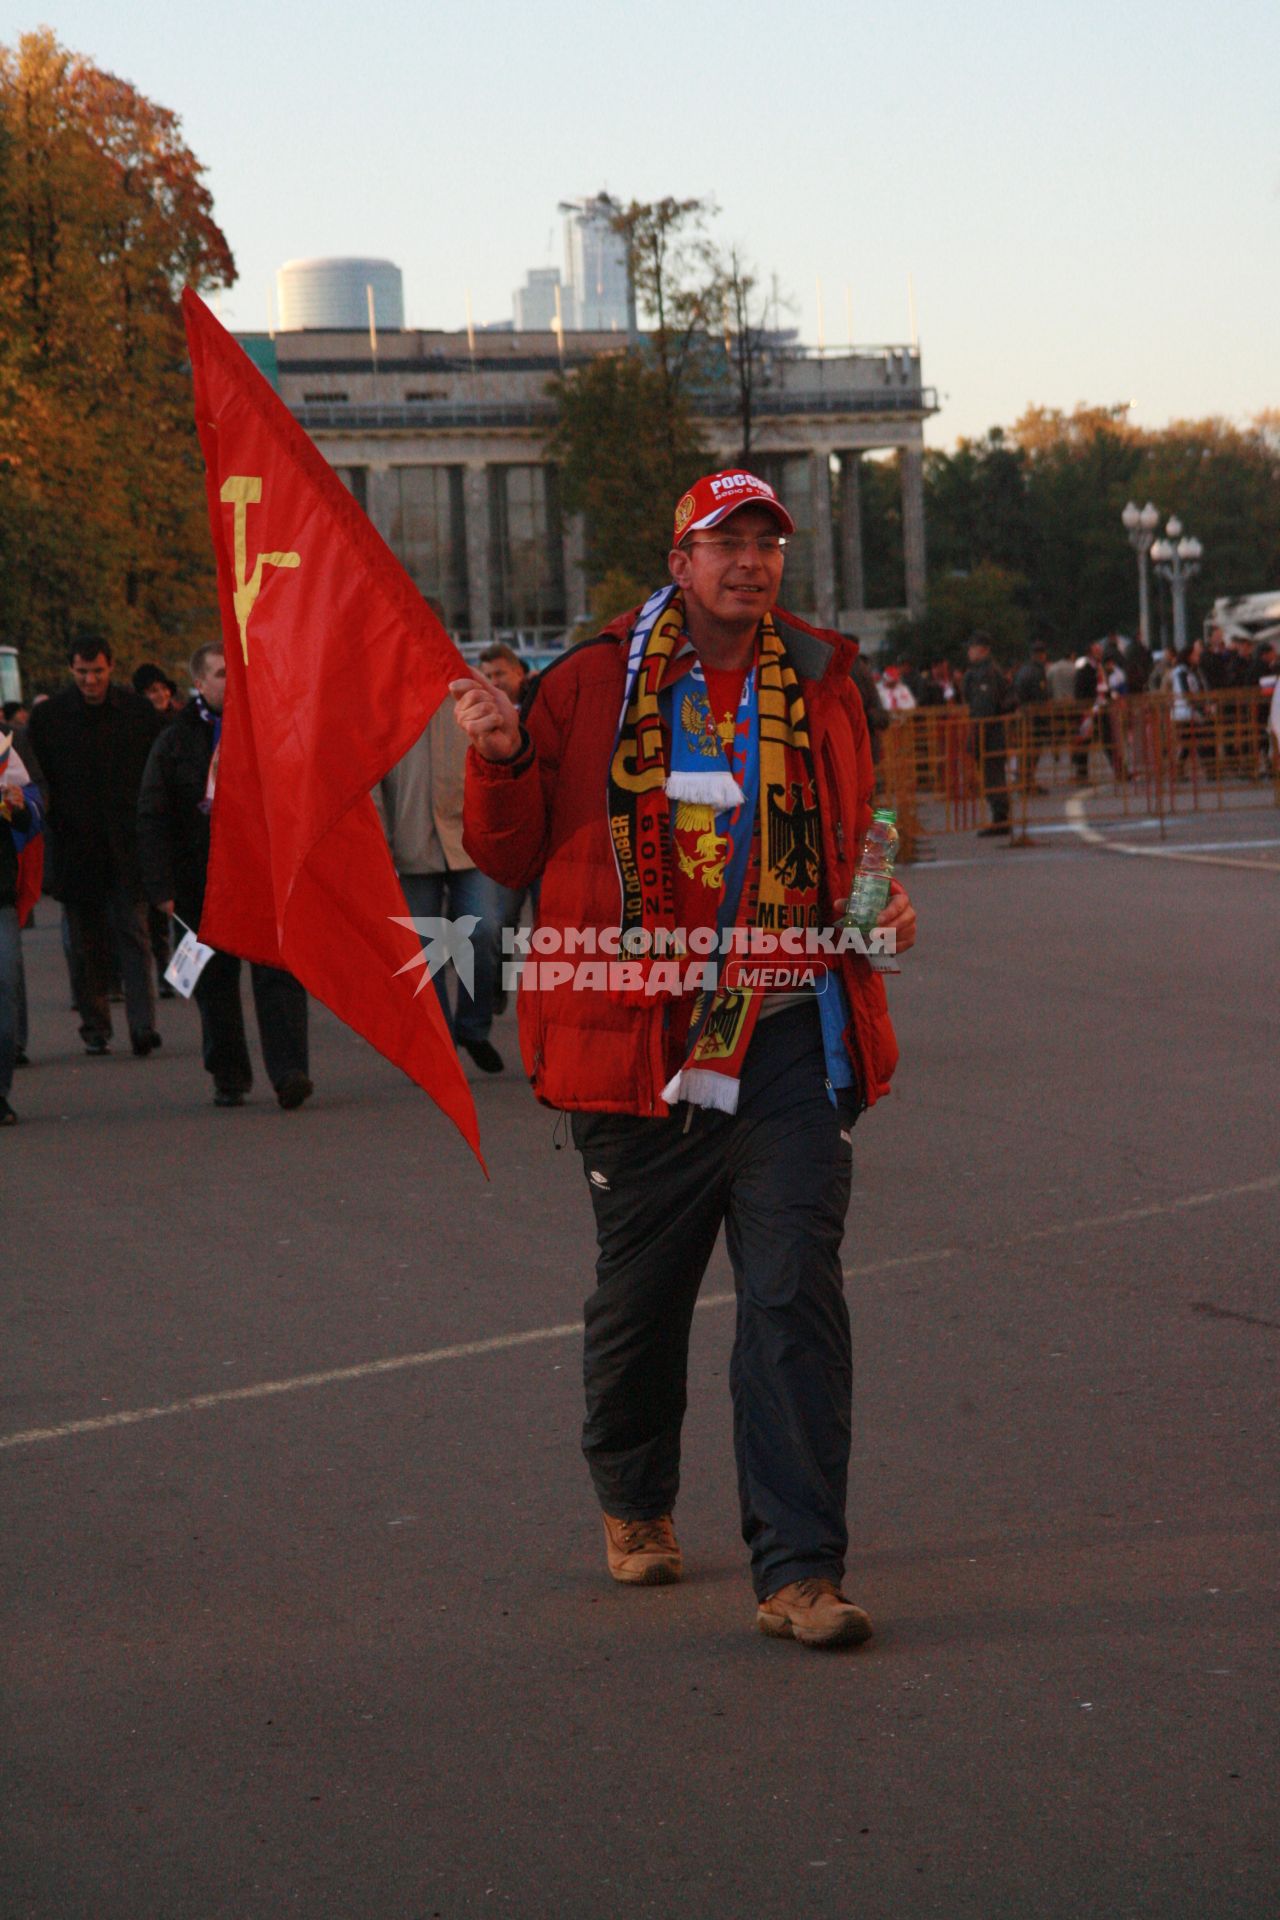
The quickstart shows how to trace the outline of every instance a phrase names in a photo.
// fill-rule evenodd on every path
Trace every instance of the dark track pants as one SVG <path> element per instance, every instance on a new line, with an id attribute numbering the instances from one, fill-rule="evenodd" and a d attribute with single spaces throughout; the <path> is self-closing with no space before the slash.
<path id="1" fill-rule="evenodd" d="M 123 981 L 127 1025 L 132 1040 L 155 1028 L 156 1004 L 146 903 L 133 898 L 127 888 L 113 887 L 101 903 L 66 902 L 65 910 L 69 936 L 69 962 L 73 993 L 80 1016 L 80 1033 L 86 1041 L 97 1038 L 109 1041 L 113 1035 L 109 995 L 118 968 Z"/>
<path id="2" fill-rule="evenodd" d="M 598 1232 L 597 1288 L 585 1303 L 585 1452 L 601 1507 L 619 1518 L 650 1518 L 673 1510 L 678 1490 L 689 1334 L 697 1293 L 722 1222 L 737 1290 L 737 1322 L 730 1377 L 742 1526 L 759 1597 L 804 1576 L 841 1577 L 847 1546 L 845 1509 L 851 1430 L 851 1341 L 839 1253 L 851 1185 L 851 1106 L 838 1111 L 827 1093 L 822 1042 L 815 1008 L 784 1011 L 759 1024 L 750 1047 L 736 1116 L 682 1106 L 666 1119 L 574 1113 L 571 1128 L 588 1177 Z"/>
<path id="3" fill-rule="evenodd" d="M 253 1079 L 241 1000 L 241 959 L 220 951 L 205 965 L 193 993 L 201 1015 L 204 1066 L 220 1090 L 249 1092 Z M 308 1008 L 306 991 L 290 973 L 253 962 L 250 967 L 252 990 L 265 1067 L 272 1086 L 277 1088 L 288 1073 L 308 1073 Z"/>
<path id="4" fill-rule="evenodd" d="M 1007 759 L 1005 751 L 1002 747 L 999 751 L 987 751 L 982 754 L 981 771 L 983 791 L 991 814 L 991 825 L 1003 825 L 1009 822 L 1010 805 L 1007 783 Z"/>

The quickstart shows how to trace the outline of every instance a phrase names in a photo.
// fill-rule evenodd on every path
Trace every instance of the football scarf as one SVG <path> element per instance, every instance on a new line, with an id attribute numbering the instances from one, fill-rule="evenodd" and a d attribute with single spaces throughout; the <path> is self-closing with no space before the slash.
<path id="1" fill-rule="evenodd" d="M 714 919 L 719 930 L 751 926 L 777 931 L 818 926 L 820 865 L 817 804 L 803 694 L 770 613 L 762 620 L 756 665 L 746 679 L 728 751 L 714 723 L 699 662 L 684 632 L 683 596 L 671 586 L 646 601 L 633 631 L 608 787 L 609 820 L 621 890 L 620 947 L 623 955 L 661 954 L 664 934 L 675 930 L 674 861 L 701 863 L 703 878 L 723 888 Z M 663 1099 L 736 1112 L 742 1068 L 765 990 L 725 972 L 723 950 L 709 959 L 716 985 L 698 991 L 692 1006 L 686 1061 L 663 1089 Z M 630 1004 L 648 1004 L 654 990 L 648 985 L 622 991 Z"/>

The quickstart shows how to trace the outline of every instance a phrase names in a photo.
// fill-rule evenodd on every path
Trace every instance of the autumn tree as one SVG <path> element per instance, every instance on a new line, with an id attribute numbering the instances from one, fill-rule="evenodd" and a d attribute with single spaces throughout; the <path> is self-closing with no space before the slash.
<path id="1" fill-rule="evenodd" d="M 68 50 L 44 29 L 0 50 L 0 625 L 19 644 L 28 675 L 49 680 L 76 631 L 105 632 L 127 662 L 148 652 L 173 662 L 215 616 L 216 602 L 178 299 L 185 284 L 206 291 L 232 283 L 235 267 L 197 163 L 173 114 Z"/>
<path id="2" fill-rule="evenodd" d="M 1193 630 L 1218 596 L 1266 589 L 1280 581 L 1280 438 L 1274 418 L 1266 415 L 1243 427 L 1219 420 L 1179 422 L 1155 431 L 1133 425 L 1124 407 L 1081 406 L 1070 412 L 1032 407 L 1009 429 L 994 428 L 980 439 L 962 440 L 953 453 L 930 452 L 924 465 L 931 607 L 949 633 L 952 615 L 967 595 L 956 583 L 986 571 L 984 594 L 1000 589 L 1028 630 L 1059 654 L 1079 652 L 1093 638 L 1136 626 L 1135 560 L 1119 520 L 1126 500 L 1153 500 L 1165 515 L 1175 512 L 1204 545 L 1203 569 L 1192 585 L 1189 607 Z M 1154 611 L 1158 641 L 1162 606 L 1157 594 Z M 943 628 L 926 620 L 925 629 L 936 639 Z M 1016 632 L 1016 621 L 1001 619 L 1002 630 Z"/>

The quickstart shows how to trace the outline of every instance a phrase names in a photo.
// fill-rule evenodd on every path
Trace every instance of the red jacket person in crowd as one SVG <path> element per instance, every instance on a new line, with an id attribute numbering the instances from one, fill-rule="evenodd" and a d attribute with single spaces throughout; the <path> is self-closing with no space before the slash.
<path id="1" fill-rule="evenodd" d="M 464 839 L 480 868 L 513 889 L 541 877 L 537 967 L 527 967 L 518 1005 L 523 1060 L 539 1100 L 569 1112 L 597 1220 L 597 1285 L 585 1304 L 585 1453 L 603 1514 L 608 1568 L 616 1580 L 644 1585 L 677 1581 L 683 1563 L 674 1528 L 690 1327 L 698 1289 L 722 1224 L 737 1288 L 737 1326 L 730 1373 L 741 1518 L 763 1632 L 821 1647 L 867 1639 L 871 1621 L 841 1591 L 847 1547 L 846 1491 L 851 1432 L 851 1342 L 839 1252 L 850 1193 L 853 1124 L 887 1089 L 897 1052 L 880 976 L 856 950 L 819 957 L 842 908 L 872 809 L 873 778 L 865 715 L 849 674 L 853 646 L 778 609 L 790 515 L 766 482 L 739 470 L 700 479 L 677 504 L 668 584 L 598 638 L 575 647 L 544 674 L 523 721 L 498 687 L 455 681 L 456 719 L 469 736 Z M 915 912 L 897 882 L 881 920 L 902 952 L 914 942 Z M 748 955 L 770 941 L 820 958 L 772 970 Z"/>

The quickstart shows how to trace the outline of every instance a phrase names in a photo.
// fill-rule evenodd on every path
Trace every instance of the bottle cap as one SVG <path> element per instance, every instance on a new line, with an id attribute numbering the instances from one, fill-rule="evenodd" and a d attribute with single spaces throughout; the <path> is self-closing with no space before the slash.
<path id="1" fill-rule="evenodd" d="M 880 808 L 873 811 L 873 819 L 896 824 L 896 808 Z"/>

